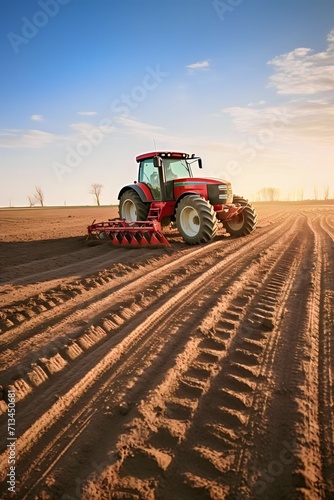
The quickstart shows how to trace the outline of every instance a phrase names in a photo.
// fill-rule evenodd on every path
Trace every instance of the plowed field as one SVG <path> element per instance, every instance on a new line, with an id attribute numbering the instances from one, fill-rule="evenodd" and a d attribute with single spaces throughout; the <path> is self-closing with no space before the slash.
<path id="1" fill-rule="evenodd" d="M 0 382 L 3 389 L 0 394 L 0 497 L 24 499 L 152 499 L 173 500 L 216 499 L 334 499 L 334 402 L 333 385 L 334 359 L 334 205 L 322 203 L 258 204 L 259 224 L 254 234 L 236 240 L 221 232 L 211 244 L 193 247 L 184 244 L 177 230 L 165 231 L 172 248 L 128 248 L 109 245 L 87 246 L 84 236 L 86 226 L 94 219 L 101 220 L 116 216 L 116 208 L 81 208 L 0 210 Z M 15 399 L 15 423 L 8 427 L 9 396 Z M 15 494 L 9 490 L 10 457 L 14 462 Z"/>

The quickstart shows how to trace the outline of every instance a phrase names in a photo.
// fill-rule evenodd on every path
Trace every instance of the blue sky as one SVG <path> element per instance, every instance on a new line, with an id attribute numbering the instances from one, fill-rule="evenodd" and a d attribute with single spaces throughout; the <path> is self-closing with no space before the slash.
<path id="1" fill-rule="evenodd" d="M 46 205 L 84 205 L 94 203 L 88 189 L 92 183 L 103 183 L 102 204 L 116 203 L 119 189 L 136 178 L 135 155 L 155 149 L 173 149 L 201 155 L 204 163 L 203 175 L 230 179 L 236 193 L 255 199 L 258 190 L 267 186 L 278 187 L 285 198 L 292 198 L 303 192 L 305 198 L 313 196 L 316 188 L 320 197 L 328 184 L 334 197 L 334 93 L 334 2 L 330 0 L 147 0 L 129 2 L 110 0 L 0 0 L 0 33 L 1 38 L 0 149 L 1 175 L 0 206 L 26 205 L 37 184 L 43 188 Z"/>

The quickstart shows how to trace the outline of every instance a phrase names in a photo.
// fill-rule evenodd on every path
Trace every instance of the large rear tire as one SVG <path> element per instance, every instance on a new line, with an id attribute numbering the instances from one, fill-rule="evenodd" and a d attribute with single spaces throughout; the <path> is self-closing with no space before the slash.
<path id="1" fill-rule="evenodd" d="M 126 190 L 121 196 L 119 206 L 119 214 L 120 218 L 131 222 L 138 221 L 142 221 L 146 220 L 148 215 L 149 209 L 149 204 L 142 202 L 141 198 L 135 191 L 131 190 Z"/>
<path id="2" fill-rule="evenodd" d="M 223 222 L 223 226 L 230 235 L 236 237 L 240 237 L 245 236 L 253 232 L 256 227 L 257 223 L 257 214 L 254 208 L 247 200 L 243 198 L 238 196 L 233 196 L 233 204 L 239 204 L 245 207 L 236 217 L 228 221 Z"/>
<path id="3" fill-rule="evenodd" d="M 176 213 L 176 221 L 177 227 L 185 242 L 189 244 L 194 245 L 208 242 L 214 238 L 218 230 L 218 223 L 215 212 L 213 208 L 208 201 L 198 195 L 188 195 L 181 199 L 177 206 Z"/>

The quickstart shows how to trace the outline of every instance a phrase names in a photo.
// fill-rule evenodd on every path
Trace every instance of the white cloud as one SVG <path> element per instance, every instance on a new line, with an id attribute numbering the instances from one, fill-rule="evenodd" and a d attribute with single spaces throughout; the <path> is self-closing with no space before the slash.
<path id="1" fill-rule="evenodd" d="M 163 134 L 164 128 L 162 127 L 141 122 L 132 118 L 122 117 L 118 117 L 116 120 L 119 125 L 123 128 L 118 131 L 125 131 L 125 132 L 140 136 L 148 136 L 152 137 L 152 134 Z"/>
<path id="2" fill-rule="evenodd" d="M 73 130 L 77 132 L 82 133 L 88 130 L 90 130 L 96 127 L 90 123 L 86 122 L 78 122 L 76 123 L 72 123 L 70 126 Z"/>
<path id="3" fill-rule="evenodd" d="M 38 130 L 28 130 L 6 129 L 0 131 L 0 148 L 28 148 L 37 149 L 42 148 L 47 145 L 54 143 L 59 138 L 56 135 Z"/>
<path id="4" fill-rule="evenodd" d="M 58 135 L 35 129 L 30 129 L 26 130 L 20 129 L 4 129 L 0 130 L 0 149 L 7 148 L 28 148 L 39 149 L 54 144 L 63 144 L 76 142 L 82 139 L 86 132 L 90 132 L 93 130 L 98 128 L 90 123 L 84 122 L 78 122 L 70 125 L 72 132 L 68 134 L 58 134 Z M 111 132 L 110 126 L 107 132 Z M 101 131 L 103 131 L 103 127 L 101 127 Z"/>
<path id="5" fill-rule="evenodd" d="M 117 129 L 113 126 L 101 123 L 100 125 L 94 125 L 90 123 L 86 122 L 77 122 L 70 125 L 71 128 L 75 133 L 63 137 L 63 143 L 70 142 L 77 142 L 83 139 L 83 137 L 87 139 L 87 137 L 90 138 L 93 136 L 97 137 L 97 135 L 101 137 L 101 134 L 109 134 L 115 131 Z"/>
<path id="6" fill-rule="evenodd" d="M 327 37 L 328 45 L 327 49 L 323 52 L 314 53 L 310 48 L 298 48 L 288 53 L 276 57 L 267 63 L 274 67 L 276 73 L 270 79 L 269 86 L 276 88 L 279 94 L 298 94 L 311 95 L 321 92 L 334 91 L 334 30 L 332 30 Z"/>
<path id="7" fill-rule="evenodd" d="M 91 111 L 81 111 L 77 112 L 78 115 L 87 116 L 92 116 L 97 115 L 97 112 Z"/>
<path id="8" fill-rule="evenodd" d="M 314 53 L 308 48 L 298 48 L 286 54 L 277 57 L 269 62 L 275 69 L 274 75 L 270 77 L 269 85 L 276 88 L 279 94 L 295 94 L 299 97 L 286 99 L 280 107 L 267 105 L 263 100 L 256 103 L 249 103 L 247 107 L 232 107 L 223 109 L 231 118 L 237 131 L 248 134 L 248 139 L 252 136 L 272 137 L 271 143 L 299 144 L 306 147 L 314 145 L 331 146 L 334 142 L 334 94 L 325 91 L 334 91 L 334 29 L 327 36 L 328 46 L 325 52 Z"/>
<path id="9" fill-rule="evenodd" d="M 33 121 L 37 121 L 39 122 L 44 120 L 43 116 L 38 114 L 34 114 L 32 115 L 31 116 L 31 120 Z"/>
<path id="10" fill-rule="evenodd" d="M 293 136 L 298 136 L 298 138 L 306 143 L 314 143 L 325 145 L 334 145 L 334 99 L 326 99 L 300 100 L 289 102 L 289 108 L 291 116 L 291 132 Z"/>
<path id="11" fill-rule="evenodd" d="M 265 102 L 267 101 L 261 100 L 256 103 L 252 102 L 248 103 L 248 107 L 252 107 L 258 105 L 263 105 L 267 103 Z"/>
<path id="12" fill-rule="evenodd" d="M 224 108 L 223 111 L 228 114 L 229 114 L 232 119 L 236 129 L 242 132 L 254 132 L 259 128 L 265 126 L 272 117 L 279 115 L 282 113 L 278 108 L 272 107 L 257 109 L 253 106 L 254 107 L 234 107 Z"/>
<path id="13" fill-rule="evenodd" d="M 303 143 L 306 145 L 311 142 L 324 145 L 332 145 L 334 142 L 334 99 L 327 98 L 308 100 L 302 98 L 297 100 L 291 100 L 287 101 L 280 107 L 253 108 L 245 107 L 233 107 L 222 109 L 231 117 L 235 127 L 240 132 L 255 136 L 272 137 L 272 143 L 279 141 L 292 144 L 294 142 Z"/>
<path id="14" fill-rule="evenodd" d="M 192 72 L 200 70 L 204 70 L 208 69 L 210 65 L 209 61 L 205 60 L 207 61 L 203 61 L 194 63 L 187 65 L 186 64 L 186 68 L 190 71 L 188 72 Z"/>
<path id="15" fill-rule="evenodd" d="M 57 136 L 53 134 L 45 132 L 38 130 L 30 130 L 26 133 L 22 135 L 22 144 L 27 147 L 32 148 L 41 148 L 48 144 L 52 143 L 56 140 Z"/>
<path id="16" fill-rule="evenodd" d="M 43 148 L 52 144 L 64 145 L 70 143 L 75 143 L 84 138 L 90 137 L 95 130 L 100 129 L 102 133 L 111 133 L 116 128 L 108 126 L 106 130 L 103 125 L 99 126 L 95 126 L 90 123 L 84 122 L 78 122 L 70 125 L 73 132 L 66 134 L 60 134 L 58 135 L 34 129 L 25 130 L 19 129 L 4 129 L 0 130 L 0 149 L 19 148 L 29 148 L 38 149 Z"/>

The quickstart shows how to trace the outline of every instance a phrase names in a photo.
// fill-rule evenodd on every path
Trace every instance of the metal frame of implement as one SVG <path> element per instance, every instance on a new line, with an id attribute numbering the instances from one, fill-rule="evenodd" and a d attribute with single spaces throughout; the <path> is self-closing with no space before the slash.
<path id="1" fill-rule="evenodd" d="M 116 218 L 103 222 L 95 223 L 95 220 L 88 228 L 88 234 L 87 239 L 102 239 L 109 238 L 111 243 L 114 245 L 128 245 L 133 246 L 158 245 L 171 246 L 165 237 L 162 232 L 161 225 L 157 220 L 138 221 L 132 222 Z"/>

